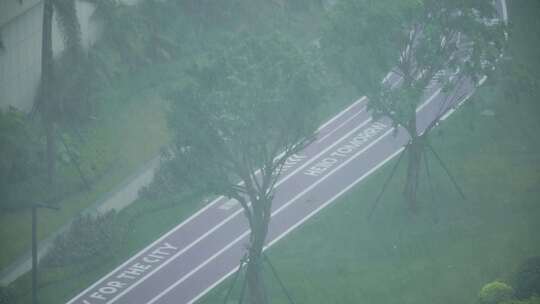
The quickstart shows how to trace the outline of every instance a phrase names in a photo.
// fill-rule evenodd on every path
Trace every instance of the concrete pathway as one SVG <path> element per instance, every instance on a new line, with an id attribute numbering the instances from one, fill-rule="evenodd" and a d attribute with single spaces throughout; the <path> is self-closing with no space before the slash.
<path id="1" fill-rule="evenodd" d="M 86 209 L 81 212 L 81 214 L 93 214 L 104 213 L 113 210 L 120 211 L 135 201 L 138 197 L 138 193 L 141 188 L 148 185 L 152 181 L 155 171 L 159 166 L 159 156 L 156 156 L 145 164 L 123 182 L 111 191 L 103 195 L 104 196 Z M 28 251 L 0 272 L 0 286 L 7 286 L 25 273 L 31 270 L 31 251 Z M 57 231 L 45 239 L 38 243 L 38 259 L 41 259 L 51 248 L 56 237 L 69 230 L 71 221 Z"/>

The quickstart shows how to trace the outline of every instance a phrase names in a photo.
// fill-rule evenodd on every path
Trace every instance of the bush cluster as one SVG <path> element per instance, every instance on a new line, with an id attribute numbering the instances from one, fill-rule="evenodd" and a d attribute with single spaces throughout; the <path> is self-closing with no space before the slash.
<path id="1" fill-rule="evenodd" d="M 540 256 L 536 256 L 527 259 L 519 266 L 513 277 L 513 284 L 515 287 L 516 297 L 519 299 L 523 299 L 528 298 L 534 295 L 540 296 Z"/>
<path id="2" fill-rule="evenodd" d="M 511 287 L 505 283 L 497 281 L 494 281 L 483 286 L 479 293 L 478 297 L 481 304 L 497 304 L 503 301 L 506 301 L 512 299 L 514 295 L 514 291 L 512 287 Z"/>
<path id="3" fill-rule="evenodd" d="M 537 297 L 535 296 L 528 299 L 521 300 L 517 299 L 514 299 L 506 301 L 500 302 L 500 304 L 540 304 L 540 297 Z"/>
<path id="4" fill-rule="evenodd" d="M 77 263 L 83 263 L 93 258 L 101 258 L 114 256 L 117 250 L 121 245 L 126 228 L 118 222 L 116 212 L 112 211 L 107 213 L 99 215 L 81 215 L 74 219 L 69 230 L 57 237 L 54 242 L 53 247 L 42 260 L 43 264 L 50 267 L 57 267 L 69 265 Z"/>
<path id="5" fill-rule="evenodd" d="M 540 304 L 540 256 L 536 256 L 527 259 L 519 266 L 512 276 L 512 286 L 499 281 L 495 281 L 487 284 L 482 287 L 478 295 L 478 302 L 481 304 Z"/>
<path id="6" fill-rule="evenodd" d="M 8 287 L 6 287 L 0 286 L 0 304 L 9 304 L 14 302 L 14 295 L 12 290 Z"/>
<path id="7" fill-rule="evenodd" d="M 3 197 L 0 201 L 0 210 L 9 210 L 17 208 L 20 203 L 13 191 L 16 185 L 32 177 L 37 169 L 39 171 L 42 156 L 35 131 L 24 113 L 13 108 L 10 108 L 4 111 L 0 109 L 0 153 L 2 156 L 0 159 L 0 197 Z"/>

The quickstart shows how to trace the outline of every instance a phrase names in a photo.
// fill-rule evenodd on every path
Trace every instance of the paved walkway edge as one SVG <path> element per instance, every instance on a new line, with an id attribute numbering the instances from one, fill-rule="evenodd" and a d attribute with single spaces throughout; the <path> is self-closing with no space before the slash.
<path id="1" fill-rule="evenodd" d="M 99 199 L 89 207 L 81 211 L 79 214 L 94 214 L 103 213 L 112 210 L 120 211 L 135 201 L 138 197 L 138 193 L 141 188 L 147 185 L 152 181 L 155 170 L 160 166 L 160 156 L 157 155 L 138 169 L 136 172 L 127 178 L 112 190 L 106 193 Z M 28 251 L 0 272 L 0 286 L 7 286 L 26 273 L 31 270 L 32 261 L 31 260 L 31 251 Z M 42 258 L 51 248 L 54 241 L 58 236 L 68 231 L 73 221 L 69 221 L 57 231 L 52 234 L 38 243 L 38 260 Z"/>

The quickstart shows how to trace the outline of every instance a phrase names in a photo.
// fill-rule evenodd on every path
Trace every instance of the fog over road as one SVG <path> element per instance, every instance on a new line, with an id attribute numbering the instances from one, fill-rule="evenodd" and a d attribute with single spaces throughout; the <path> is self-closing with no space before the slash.
<path id="1" fill-rule="evenodd" d="M 191 303 L 209 288 L 234 271 L 245 251 L 249 236 L 249 228 L 240 204 L 221 196 L 131 259 L 93 286 L 68 303 Z M 320 128 L 314 141 L 301 152 L 291 157 L 276 187 L 271 225 L 268 237 L 268 246 L 275 242 L 402 151 L 409 138 L 405 130 L 399 129 L 395 131 L 390 120 L 385 117 L 375 121 L 366 109 L 367 98 L 361 98 Z M 445 99 L 440 90 L 433 88 L 426 96 L 426 100 L 418 109 L 419 127 L 424 128 L 440 115 L 458 104 L 447 104 L 443 109 Z M 470 86 L 462 86 L 460 90 L 473 92 Z"/>
<path id="2" fill-rule="evenodd" d="M 249 239 L 249 227 L 240 204 L 221 196 L 212 202 L 68 302 L 80 304 L 120 303 L 124 304 L 151 303 L 167 304 L 192 303 L 237 270 L 240 259 L 244 256 Z M 287 165 L 277 184 L 267 242 L 267 247 L 278 241 L 319 211 L 336 200 L 344 193 L 403 151 L 410 138 L 400 126 L 396 131 L 388 117 L 374 120 L 366 108 L 367 99 L 363 97 L 338 114 L 318 129 L 315 140 L 302 151 L 288 160 Z M 418 130 L 419 134 L 437 119 L 443 120 L 474 93 L 475 84 L 463 81 L 451 94 L 460 98 L 449 98 L 438 86 L 433 86 L 425 93 L 424 102 L 417 108 Z M 386 80 L 394 84 L 399 81 L 399 76 L 390 74 Z M 505 1 L 501 0 L 498 7 L 506 19 Z"/>

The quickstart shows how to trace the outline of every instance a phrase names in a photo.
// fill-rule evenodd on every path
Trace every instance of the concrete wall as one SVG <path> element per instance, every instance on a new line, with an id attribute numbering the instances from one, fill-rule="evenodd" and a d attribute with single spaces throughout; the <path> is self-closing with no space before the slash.
<path id="1" fill-rule="evenodd" d="M 5 109 L 10 106 L 26 111 L 31 110 L 40 80 L 41 66 L 41 43 L 43 6 L 41 0 L 24 0 L 22 5 L 16 0 L 0 0 L 0 32 L 5 50 L 0 51 L 0 108 Z M 93 43 L 99 35 L 100 26 L 91 19 L 94 8 L 90 4 L 83 2 L 77 2 L 77 13 L 81 27 L 83 44 L 86 48 Z M 63 41 L 55 21 L 53 25 L 53 52 L 56 57 L 63 51 Z"/>
<path id="2" fill-rule="evenodd" d="M 0 28 L 2 27 L 16 17 L 22 14 L 31 8 L 41 3 L 42 0 L 22 0 L 24 1 L 16 0 L 2 0 L 0 3 Z"/>
<path id="3" fill-rule="evenodd" d="M 31 109 L 37 86 L 39 85 L 40 71 L 41 29 L 42 13 L 43 7 L 41 3 L 37 2 L 34 6 L 28 8 L 9 21 L 4 23 L 0 29 L 1 36 L 3 41 L 4 50 L 0 52 L 0 108 L 4 109 L 10 105 L 26 111 Z M 5 2 L 17 3 L 17 1 L 9 0 L 5 0 L 1 2 Z"/>

